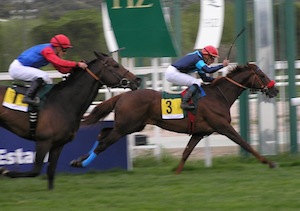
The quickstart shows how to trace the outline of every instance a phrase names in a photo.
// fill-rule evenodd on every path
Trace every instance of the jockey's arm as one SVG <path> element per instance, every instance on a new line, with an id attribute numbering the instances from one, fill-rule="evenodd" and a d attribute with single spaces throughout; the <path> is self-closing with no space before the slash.
<path id="1" fill-rule="evenodd" d="M 60 72 L 64 74 L 69 73 L 72 69 L 73 68 L 77 66 L 77 62 L 73 61 L 70 61 L 62 59 L 56 55 L 54 51 L 50 48 L 45 48 L 42 52 L 42 54 L 45 58 L 48 61 Z"/>
<path id="2" fill-rule="evenodd" d="M 215 79 L 212 77 L 208 76 L 204 73 L 200 73 L 198 72 L 199 75 L 201 79 L 205 82 L 211 82 Z"/>
<path id="3" fill-rule="evenodd" d="M 221 63 L 221 65 L 217 65 L 217 66 L 210 67 L 206 65 L 201 68 L 205 73 L 213 73 L 223 68 L 224 67 Z"/>

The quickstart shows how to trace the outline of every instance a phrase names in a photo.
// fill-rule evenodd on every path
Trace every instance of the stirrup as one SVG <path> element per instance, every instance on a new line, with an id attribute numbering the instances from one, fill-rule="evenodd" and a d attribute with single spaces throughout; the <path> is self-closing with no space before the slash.
<path id="1" fill-rule="evenodd" d="M 182 102 L 180 106 L 182 109 L 190 110 L 195 109 L 195 105 L 193 104 L 189 104 L 186 102 Z"/>
<path id="2" fill-rule="evenodd" d="M 33 105 L 38 105 L 40 102 L 40 98 L 38 97 L 36 97 L 32 99 L 29 97 L 24 97 L 22 101 L 22 103 Z"/>

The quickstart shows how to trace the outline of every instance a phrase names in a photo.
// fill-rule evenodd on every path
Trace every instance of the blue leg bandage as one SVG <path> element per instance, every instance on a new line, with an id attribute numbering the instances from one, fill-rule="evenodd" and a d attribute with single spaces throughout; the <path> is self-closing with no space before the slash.
<path id="1" fill-rule="evenodd" d="M 97 156 L 97 154 L 96 154 L 93 152 L 92 152 L 87 159 L 82 162 L 82 166 L 85 167 L 89 165 Z"/>
<path id="2" fill-rule="evenodd" d="M 96 141 L 91 149 L 88 154 L 91 154 L 95 149 L 98 145 L 99 143 L 100 142 Z"/>

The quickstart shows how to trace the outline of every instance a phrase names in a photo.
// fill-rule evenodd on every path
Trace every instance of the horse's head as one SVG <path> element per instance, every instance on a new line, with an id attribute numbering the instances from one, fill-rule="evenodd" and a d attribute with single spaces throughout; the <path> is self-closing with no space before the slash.
<path id="1" fill-rule="evenodd" d="M 242 81 L 238 83 L 237 80 L 233 79 L 236 77 L 231 78 L 236 84 L 241 86 L 242 88 L 249 89 L 253 91 L 259 91 L 263 93 L 267 96 L 271 98 L 275 97 L 279 92 L 277 88 L 275 86 L 275 81 L 271 80 L 270 79 L 257 65 L 253 64 L 248 64 L 242 67 L 237 67 L 236 70 L 231 72 L 230 74 L 238 75 L 237 77 Z"/>
<path id="2" fill-rule="evenodd" d="M 122 66 L 122 65 L 117 62 L 111 57 L 105 54 L 101 53 L 94 52 L 97 58 L 91 65 L 93 66 L 93 70 L 94 74 L 98 77 L 99 82 L 113 88 L 119 87 L 120 88 L 130 88 L 131 90 L 135 90 L 139 87 L 141 83 L 141 79 Z"/>

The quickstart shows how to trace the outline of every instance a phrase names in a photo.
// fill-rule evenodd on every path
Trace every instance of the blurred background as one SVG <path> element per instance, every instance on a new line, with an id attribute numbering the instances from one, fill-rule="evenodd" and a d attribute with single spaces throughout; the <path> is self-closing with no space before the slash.
<path id="1" fill-rule="evenodd" d="M 101 0 L 78 0 L 74 1 L 64 0 L 1 0 L 0 5 L 0 72 L 6 73 L 11 62 L 25 49 L 39 43 L 47 43 L 53 35 L 60 33 L 68 35 L 73 45 L 73 49 L 66 55 L 66 59 L 79 60 L 83 59 L 87 61 L 94 59 L 93 51 L 109 52 L 104 36 L 101 11 Z M 297 109 L 290 104 L 290 97 L 298 97 L 300 81 L 299 65 L 290 76 L 287 67 L 281 64 L 287 60 L 290 52 L 294 52 L 294 64 L 299 64 L 299 49 L 300 43 L 297 41 L 300 35 L 300 9 L 300 0 L 292 1 L 295 24 L 292 26 L 295 33 L 294 49 L 287 46 L 286 38 L 288 13 L 285 0 L 274 0 L 272 6 L 273 12 L 274 58 L 275 62 L 279 62 L 274 71 L 274 77 L 281 92 L 276 99 L 275 121 L 279 132 L 274 136 L 279 137 L 275 145 L 275 151 L 288 151 L 297 152 L 297 129 L 298 122 Z M 170 32 L 175 39 L 179 49 L 177 57 L 169 58 L 173 61 L 193 50 L 197 36 L 201 6 L 199 0 L 161 0 L 162 4 L 170 12 Z M 232 107 L 232 124 L 244 134 L 244 138 L 253 144 L 259 144 L 259 139 L 256 135 L 258 130 L 259 114 L 257 110 L 257 94 L 247 93 L 247 102 L 246 111 L 241 110 L 239 102 Z M 225 5 L 223 34 L 219 48 L 220 60 L 226 58 L 230 46 L 238 32 L 236 28 L 237 14 L 241 10 L 237 6 L 239 1 L 231 0 L 226 0 Z M 255 39 L 254 0 L 249 0 L 241 1 L 246 4 L 246 33 L 247 38 L 246 49 L 247 61 L 256 63 Z M 152 66 L 151 58 L 135 58 L 135 67 Z M 153 74 L 142 74 L 144 81 L 143 88 L 153 88 Z M 249 122 L 249 126 L 243 129 L 239 126 L 241 122 L 240 115 L 245 112 L 249 113 L 249 119 L 241 120 Z M 231 63 L 238 63 L 238 48 L 233 46 L 230 57 Z M 111 96 L 100 92 L 97 100 L 103 100 Z M 158 137 L 162 131 L 156 131 L 153 137 Z M 53 70 L 53 66 L 46 66 L 44 70 Z M 295 84 L 289 85 L 292 76 Z M 158 65 L 162 65 L 166 61 L 162 59 Z M 182 87 L 175 87 L 174 90 L 182 90 Z M 291 96 L 289 89 L 295 89 Z M 160 76 L 159 80 L 163 80 L 163 76 Z M 141 73 L 137 69 L 136 74 Z M 11 83 L 5 81 L 2 83 Z"/>
<path id="2" fill-rule="evenodd" d="M 67 56 L 73 59 L 84 59 L 88 60 L 93 59 L 92 51 L 97 50 L 105 52 L 107 48 L 103 33 L 101 10 L 101 0 L 80 0 L 74 1 L 62 0 L 58 1 L 54 0 L 1 0 L 0 5 L 0 51 L 2 56 L 0 58 L 0 71 L 5 72 L 13 59 L 21 52 L 27 48 L 38 43 L 48 42 L 52 35 L 59 33 L 65 33 L 70 37 L 74 47 Z M 172 33 L 180 33 L 180 40 L 176 41 L 179 43 L 182 55 L 193 50 L 198 30 L 200 10 L 200 5 L 199 0 L 188 0 L 184 1 L 172 0 L 162 0 L 164 6 L 169 7 L 171 14 Z M 221 58 L 225 58 L 228 52 L 229 47 L 236 34 L 235 29 L 235 15 L 236 9 L 234 0 L 225 0 L 225 19 L 220 48 Z M 282 60 L 286 57 L 285 48 L 285 44 L 278 41 L 282 38 L 285 25 L 282 4 L 286 1 L 280 0 L 274 0 L 273 6 L 274 20 L 274 35 L 276 47 L 275 56 L 275 60 Z M 247 32 L 249 36 L 248 55 L 248 61 L 255 61 L 254 42 L 254 15 L 253 0 L 247 0 Z M 300 0 L 294 1 L 296 20 L 300 19 Z M 232 48 L 231 58 L 232 62 L 236 61 L 236 48 Z M 300 23 L 296 22 L 296 28 L 297 38 L 300 34 Z M 300 42 L 296 44 L 295 49 L 299 49 Z M 297 59 L 299 59 L 299 52 L 297 52 Z"/>

